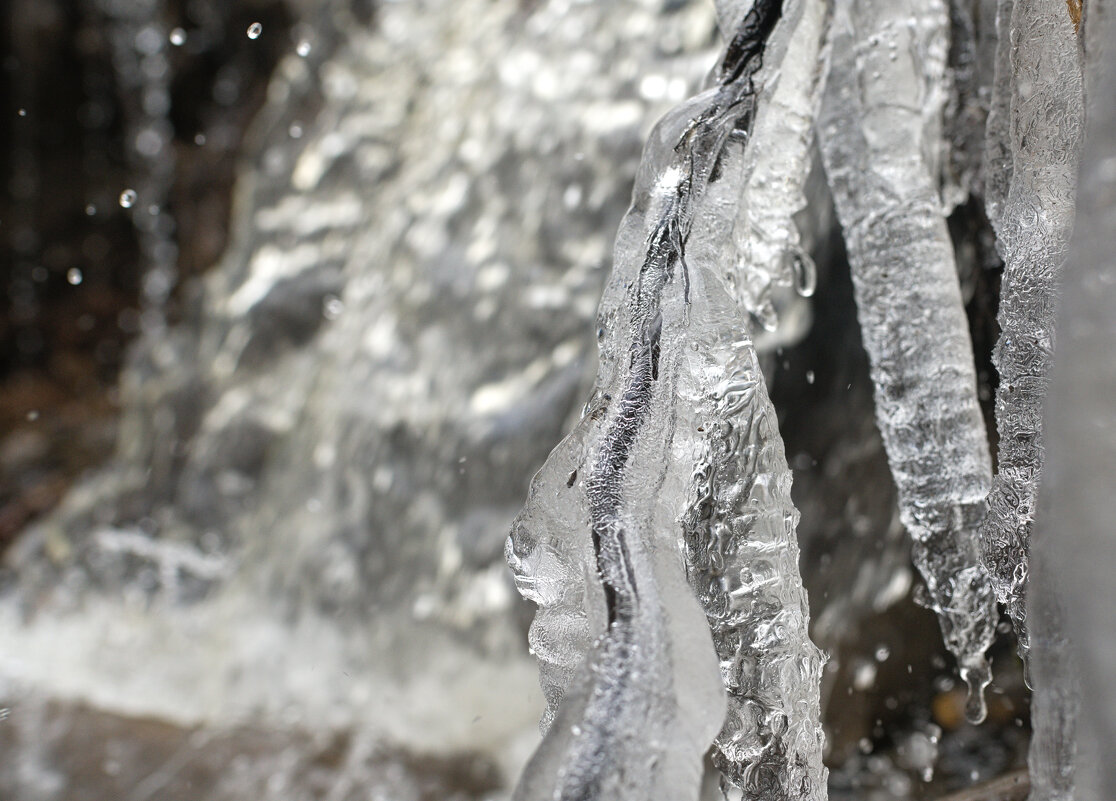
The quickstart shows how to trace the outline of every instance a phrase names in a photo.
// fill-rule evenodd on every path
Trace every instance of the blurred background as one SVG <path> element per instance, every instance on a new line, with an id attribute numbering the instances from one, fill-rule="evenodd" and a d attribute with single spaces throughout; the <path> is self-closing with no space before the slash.
<path id="1" fill-rule="evenodd" d="M 578 415 L 595 370 L 595 312 L 644 138 L 655 119 L 698 87 L 720 47 L 712 3 L 700 0 L 9 0 L 0 6 L 0 170 L 0 798 L 18 801 L 189 799 L 505 799 L 537 739 L 541 698 L 525 635 L 533 610 L 516 595 L 501 549 L 532 474 Z M 823 692 L 833 799 L 937 799 L 971 784 L 1020 773 L 1029 736 L 1028 698 L 1008 624 L 995 648 L 989 720 L 977 728 L 963 721 L 964 693 L 931 613 L 922 608 L 879 436 L 841 238 L 820 177 L 800 225 L 820 270 L 817 294 L 759 342 L 793 472 L 814 640 L 830 654 Z M 964 203 L 950 217 L 988 415 L 999 266 L 979 203 Z"/>

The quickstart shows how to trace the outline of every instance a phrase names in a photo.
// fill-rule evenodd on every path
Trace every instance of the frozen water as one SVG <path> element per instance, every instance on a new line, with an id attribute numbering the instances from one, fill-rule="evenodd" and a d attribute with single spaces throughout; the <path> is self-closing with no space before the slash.
<path id="1" fill-rule="evenodd" d="M 1030 760 L 1033 801 L 1062 801 L 1073 796 L 1072 762 L 1075 741 L 1077 680 L 1065 634 L 1063 604 L 1051 572 L 1039 570 L 1031 582 L 1031 539 L 1044 458 L 1042 407 L 1049 388 L 1056 300 L 1074 216 L 1074 197 L 1084 120 L 1081 48 L 1067 7 L 1031 0 L 1016 0 L 999 6 L 998 24 L 1001 46 L 998 52 L 994 114 L 989 121 L 990 215 L 997 234 L 997 245 L 1004 262 L 998 318 L 1002 332 L 992 357 L 1001 381 L 996 394 L 996 417 L 999 434 L 998 468 L 981 534 L 983 556 L 997 594 L 1011 616 L 1034 693 Z M 1059 536 L 1051 526 L 1044 535 Z"/>
<path id="2" fill-rule="evenodd" d="M 816 268 L 803 245 L 795 215 L 806 207 L 805 186 L 811 165 L 814 127 L 823 61 L 820 55 L 829 8 L 827 2 L 789 3 L 785 21 L 766 58 L 767 65 L 777 65 L 763 84 L 763 101 L 758 107 L 750 140 L 752 144 L 740 157 L 745 187 L 733 233 L 739 259 L 736 270 L 728 273 L 743 305 L 763 335 L 775 332 L 781 322 L 779 311 L 795 301 L 795 296 L 812 296 L 816 283 Z M 794 338 L 793 331 L 780 331 L 780 342 Z M 734 162 L 730 153 L 726 166 Z"/>
<path id="3" fill-rule="evenodd" d="M 1003 191 L 997 181 L 1009 180 L 1002 204 L 994 196 L 991 216 L 997 235 L 997 245 L 1004 262 L 998 318 L 1002 332 L 992 357 L 1000 379 L 996 397 L 996 417 L 999 434 L 998 466 L 981 532 L 983 556 L 998 598 L 1008 606 L 1025 661 L 1029 644 L 1025 605 L 1029 544 L 1043 462 L 1042 403 L 1048 389 L 1056 295 L 1073 219 L 1074 191 L 1083 124 L 1083 98 L 1080 45 L 1066 8 L 1034 0 L 1015 0 L 1010 6 L 1010 37 L 1003 36 L 1006 4 L 1000 4 L 1000 44 L 1008 43 L 1008 54 L 998 54 L 996 88 L 1001 114 L 1006 101 L 1008 116 L 989 118 L 989 154 L 1003 152 L 1010 155 L 1010 173 L 990 154 L 990 188 Z"/>
<path id="4" fill-rule="evenodd" d="M 744 323 L 747 309 L 734 290 L 736 246 L 732 233 L 741 198 L 740 155 L 731 141 L 748 140 L 757 105 L 754 81 L 782 4 L 760 1 L 749 11 L 729 45 L 711 88 L 667 115 L 650 134 L 629 211 L 617 237 L 615 266 L 599 310 L 601 353 L 597 387 L 577 428 L 554 452 L 533 483 L 528 503 L 513 527 L 506 552 L 522 592 L 540 606 L 530 632 L 548 701 L 547 735 L 524 775 L 517 798 L 693 798 L 697 791 L 701 755 L 721 724 L 714 759 L 726 778 L 749 798 L 821 799 L 826 794 L 818 700 L 822 657 L 807 635 L 808 608 L 798 571 L 790 479 L 775 418 Z M 792 2 L 781 25 L 783 41 L 808 13 Z M 722 720 L 719 690 L 714 655 L 730 699 L 727 719 Z M 682 540 L 685 574 L 676 548 Z"/>
<path id="5" fill-rule="evenodd" d="M 1053 798 L 1102 799 L 1116 797 L 1116 767 L 1109 755 L 1116 733 L 1116 695 L 1112 683 L 1112 666 L 1116 660 L 1116 601 L 1113 597 L 1114 545 L 1111 511 L 1113 466 L 1116 462 L 1116 371 L 1112 357 L 1116 344 L 1116 273 L 1113 269 L 1113 233 L 1116 227 L 1116 108 L 1111 101 L 1116 88 L 1116 17 L 1111 6 L 1089 5 L 1084 27 L 1086 126 L 1072 241 L 1063 277 L 1064 288 L 1056 322 L 1057 341 L 1043 423 L 1049 445 L 1035 528 L 1026 602 L 1031 639 L 1030 655 L 1035 692 L 1035 743 L 1029 759 L 1037 799 Z M 1069 762 L 1077 748 L 1071 781 Z"/>
<path id="6" fill-rule="evenodd" d="M 921 0 L 910 7 L 879 0 L 843 0 L 837 3 L 831 35 L 832 61 L 819 124 L 825 164 L 849 254 L 863 339 L 871 364 L 878 421 L 899 495 L 900 515 L 914 542 L 914 559 L 926 583 L 931 608 L 937 612 L 945 640 L 970 686 L 970 718 L 980 721 L 984 714 L 982 692 L 991 675 L 984 654 L 994 637 L 995 601 L 979 559 L 978 530 L 992 473 L 986 433 L 978 402 L 971 342 L 937 181 L 947 40 L 947 9 L 941 0 Z"/>

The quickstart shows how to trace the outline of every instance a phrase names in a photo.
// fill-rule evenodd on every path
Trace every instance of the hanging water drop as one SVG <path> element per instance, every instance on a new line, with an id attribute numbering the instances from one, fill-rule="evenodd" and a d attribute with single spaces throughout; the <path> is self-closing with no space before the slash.
<path id="1" fill-rule="evenodd" d="M 254 22 L 247 28 L 247 35 L 249 39 L 254 40 L 258 39 L 262 33 L 263 27 L 260 22 Z"/>

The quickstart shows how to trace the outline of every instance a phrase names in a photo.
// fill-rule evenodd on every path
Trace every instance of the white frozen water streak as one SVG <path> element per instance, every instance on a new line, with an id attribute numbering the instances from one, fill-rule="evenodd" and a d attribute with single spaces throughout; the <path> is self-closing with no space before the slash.
<path id="1" fill-rule="evenodd" d="M 736 246 L 729 234 L 738 217 L 742 183 L 723 160 L 730 129 L 746 140 L 756 105 L 749 85 L 762 51 L 764 20 L 778 14 L 780 3 L 763 0 L 747 16 L 757 31 L 730 44 L 716 86 L 667 115 L 651 134 L 633 193 L 633 203 L 617 237 L 615 264 L 600 310 L 601 357 L 597 387 L 576 430 L 557 447 L 533 483 L 527 505 L 515 523 L 506 551 L 522 593 L 540 607 L 529 636 L 541 667 L 550 730 L 517 789 L 517 798 L 694 798 L 704 750 L 723 723 L 714 758 L 730 780 L 753 799 L 823 799 L 825 786 L 818 698 L 822 658 L 807 636 L 808 609 L 798 570 L 789 474 L 776 421 L 745 326 L 746 312 L 729 283 Z M 781 37 L 802 18 L 808 2 L 790 4 Z M 712 644 L 731 703 L 727 717 Z M 683 545 L 691 588 L 686 588 L 679 544 Z"/>
<path id="2" fill-rule="evenodd" d="M 831 35 L 831 69 L 823 101 L 820 128 L 824 161 L 847 244 L 863 339 L 871 363 L 877 418 L 898 492 L 901 518 L 914 540 L 914 559 L 925 580 L 931 607 L 937 612 L 947 646 L 956 657 L 970 688 L 969 717 L 980 720 L 984 713 L 982 689 L 991 677 L 984 653 L 994 637 L 995 602 L 979 558 L 978 530 L 992 473 L 986 433 L 977 398 L 972 346 L 937 184 L 948 23 L 943 0 L 919 0 L 903 5 L 884 0 L 838 0 Z"/>
<path id="3" fill-rule="evenodd" d="M 1009 187 L 997 213 L 994 197 L 991 216 L 997 235 L 997 245 L 1004 262 L 998 318 L 1002 332 L 992 357 L 1000 379 L 996 397 L 996 417 L 999 434 L 998 469 L 988 501 L 989 509 L 981 531 L 983 558 L 999 600 L 1005 603 L 1014 623 L 1025 663 L 1029 646 L 1025 604 L 1030 538 L 1043 462 L 1042 405 L 1048 386 L 1054 335 L 1054 314 L 1060 275 L 1073 222 L 1075 189 L 1084 118 L 1080 46 L 1065 4 L 1023 0 L 1014 0 L 1010 10 L 1010 36 L 1005 37 L 1004 18 L 1000 17 L 1000 42 L 1008 42 L 1007 60 L 1000 56 L 997 70 L 1010 69 L 1009 79 L 997 74 L 997 93 L 1008 87 L 1008 119 L 989 119 L 990 155 L 1006 122 L 1011 163 Z"/>

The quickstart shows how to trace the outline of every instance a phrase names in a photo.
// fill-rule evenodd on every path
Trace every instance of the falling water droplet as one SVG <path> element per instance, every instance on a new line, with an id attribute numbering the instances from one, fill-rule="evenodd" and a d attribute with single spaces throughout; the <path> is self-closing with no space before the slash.
<path id="1" fill-rule="evenodd" d="M 795 288 L 800 297 L 809 298 L 815 293 L 817 282 L 817 268 L 811 257 L 803 251 L 798 251 L 793 254 L 793 265 L 795 280 Z"/>
<path id="2" fill-rule="evenodd" d="M 131 208 L 135 203 L 137 199 L 137 193 L 132 189 L 126 189 L 120 194 L 119 201 L 120 206 L 126 209 Z"/>
<path id="3" fill-rule="evenodd" d="M 308 56 L 312 50 L 312 46 L 309 40 L 304 39 L 299 41 L 296 47 L 296 51 L 299 56 L 304 58 Z"/>
<path id="4" fill-rule="evenodd" d="M 259 38 L 262 33 L 263 25 L 258 22 L 254 22 L 247 28 L 247 35 L 249 39 L 255 40 Z"/>
<path id="5" fill-rule="evenodd" d="M 72 268 L 68 270 L 66 275 L 68 283 L 75 286 L 81 284 L 83 279 L 83 275 L 81 270 L 77 268 Z"/>
<path id="6" fill-rule="evenodd" d="M 961 677 L 966 682 L 968 689 L 968 694 L 965 707 L 965 717 L 970 723 L 977 725 L 983 722 L 987 714 L 987 707 L 984 695 L 984 691 L 991 681 L 991 672 L 987 664 L 961 668 Z"/>
<path id="7" fill-rule="evenodd" d="M 177 46 L 182 46 L 185 42 L 187 37 L 184 29 L 180 27 L 176 27 L 169 33 L 169 40 L 172 45 Z"/>

